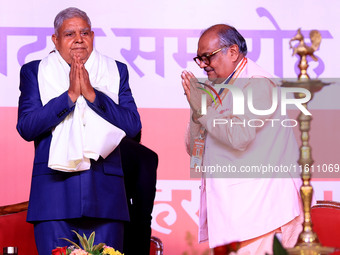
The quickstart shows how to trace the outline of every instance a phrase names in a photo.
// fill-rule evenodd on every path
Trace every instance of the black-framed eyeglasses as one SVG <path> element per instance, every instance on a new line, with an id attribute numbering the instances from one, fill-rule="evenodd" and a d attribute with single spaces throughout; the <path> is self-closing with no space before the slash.
<path id="1" fill-rule="evenodd" d="M 192 59 L 200 66 L 202 62 L 206 65 L 210 65 L 210 58 L 222 50 L 223 49 L 228 47 L 226 46 L 224 46 L 210 53 L 202 55 L 203 56 L 197 56 L 194 58 Z"/>

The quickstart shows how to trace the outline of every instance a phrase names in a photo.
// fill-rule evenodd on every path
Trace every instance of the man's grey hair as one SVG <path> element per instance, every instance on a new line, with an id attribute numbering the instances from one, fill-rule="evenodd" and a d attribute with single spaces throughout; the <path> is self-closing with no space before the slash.
<path id="1" fill-rule="evenodd" d="M 238 45 L 239 51 L 241 53 L 245 56 L 247 53 L 247 47 L 246 42 L 243 36 L 232 26 L 227 25 L 223 24 L 219 24 L 210 27 L 207 29 L 203 31 L 202 35 L 206 33 L 206 32 L 215 31 L 218 36 L 220 40 L 220 47 L 226 46 L 229 47 L 233 45 Z M 226 50 L 227 49 L 222 50 L 225 52 Z"/>
<path id="2" fill-rule="evenodd" d="M 63 10 L 59 12 L 55 18 L 54 23 L 54 32 L 57 37 L 58 35 L 58 31 L 59 29 L 62 25 L 64 21 L 71 18 L 78 17 L 82 19 L 88 23 L 91 28 L 91 22 L 89 18 L 85 12 L 77 8 L 73 7 L 69 7 L 69 8 Z"/>

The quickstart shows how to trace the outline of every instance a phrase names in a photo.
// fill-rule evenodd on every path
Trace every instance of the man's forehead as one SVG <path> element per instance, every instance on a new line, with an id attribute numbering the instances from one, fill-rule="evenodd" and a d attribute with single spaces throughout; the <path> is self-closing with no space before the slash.
<path id="1" fill-rule="evenodd" d="M 219 38 L 216 34 L 204 34 L 199 40 L 198 44 L 198 48 L 197 52 L 201 55 L 203 54 L 210 53 L 218 48 L 220 43 Z"/>
<path id="2" fill-rule="evenodd" d="M 86 31 L 90 31 L 92 30 L 88 27 L 83 27 L 85 28 L 79 27 L 68 27 L 64 28 L 63 32 L 73 32 L 78 31 L 78 30 L 83 32 Z"/>
<path id="3" fill-rule="evenodd" d="M 64 20 L 61 26 L 61 28 L 66 29 L 90 29 L 90 25 L 86 22 L 88 21 L 81 19 L 83 18 L 77 17 L 73 17 L 75 18 L 72 18 Z"/>

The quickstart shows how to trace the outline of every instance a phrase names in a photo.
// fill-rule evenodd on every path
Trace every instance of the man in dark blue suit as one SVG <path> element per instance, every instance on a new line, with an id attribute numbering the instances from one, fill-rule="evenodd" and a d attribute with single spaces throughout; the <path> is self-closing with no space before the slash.
<path id="1" fill-rule="evenodd" d="M 20 92 L 17 130 L 26 141 L 34 141 L 35 151 L 31 188 L 27 220 L 34 224 L 35 238 L 39 254 L 48 255 L 55 247 L 70 245 L 62 237 L 77 241 L 76 237 L 70 230 L 75 230 L 81 234 L 88 236 L 92 231 L 96 232 L 96 243 L 102 242 L 122 251 L 124 222 L 129 220 L 120 153 L 119 140 L 117 137 L 117 146 L 111 146 L 108 152 L 102 153 L 102 145 L 96 157 L 86 149 L 92 145 L 97 148 L 101 136 L 109 129 L 108 134 L 125 133 L 127 137 L 135 137 L 141 129 L 140 118 L 128 82 L 128 73 L 126 65 L 101 55 L 93 49 L 94 34 L 91 28 L 91 23 L 85 12 L 75 8 L 69 8 L 62 11 L 57 15 L 54 23 L 55 33 L 52 37 L 56 49 L 45 59 L 28 63 L 23 66 L 20 73 Z M 77 160 L 65 166 L 58 166 L 50 160 L 55 156 L 57 163 L 64 160 L 63 150 L 53 150 L 60 144 L 64 145 L 66 155 L 71 147 L 80 147 L 84 160 Z M 80 133 L 82 146 L 67 144 Z M 90 125 L 96 132 L 89 132 L 90 137 L 82 136 Z M 81 125 L 75 125 L 75 116 L 79 116 Z M 118 75 L 117 86 L 110 84 L 117 80 Z M 84 140 L 88 140 L 91 145 L 87 146 Z M 80 98 L 84 103 L 80 107 Z M 107 144 L 102 142 L 104 148 Z"/>

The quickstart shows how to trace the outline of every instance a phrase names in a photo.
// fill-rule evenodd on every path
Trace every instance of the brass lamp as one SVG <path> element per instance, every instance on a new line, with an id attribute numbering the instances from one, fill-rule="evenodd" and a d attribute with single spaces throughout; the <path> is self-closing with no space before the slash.
<path id="1" fill-rule="evenodd" d="M 313 188 L 310 183 L 311 173 L 309 170 L 314 161 L 311 154 L 312 149 L 309 143 L 309 134 L 312 117 L 306 115 L 301 112 L 297 119 L 299 123 L 299 129 L 301 133 L 301 139 L 302 143 L 300 149 L 300 154 L 298 162 L 302 170 L 301 176 L 303 183 L 300 189 L 300 194 L 302 199 L 304 215 L 303 229 L 294 248 L 287 249 L 289 254 L 318 255 L 328 254 L 334 251 L 334 248 L 327 247 L 323 247 L 319 241 L 316 233 L 313 231 L 311 217 L 311 205 L 313 193 Z M 312 30 L 310 33 L 311 45 L 309 46 L 304 42 L 304 38 L 301 32 L 301 29 L 298 29 L 297 33 L 289 42 L 290 46 L 293 50 L 293 55 L 297 55 L 301 58 L 298 66 L 300 70 L 297 81 L 282 81 L 282 87 L 300 87 L 309 90 L 311 94 L 311 100 L 316 92 L 320 91 L 325 86 L 330 84 L 317 79 L 311 79 L 307 73 L 308 63 L 307 56 L 311 56 L 313 60 L 317 61 L 318 60 L 314 53 L 318 48 L 321 42 L 321 34 L 316 30 Z M 304 98 L 306 95 L 299 93 L 295 93 L 295 98 Z M 294 48 L 291 43 L 296 40 L 300 42 Z M 307 109 L 307 103 L 303 103 L 304 107 Z"/>

